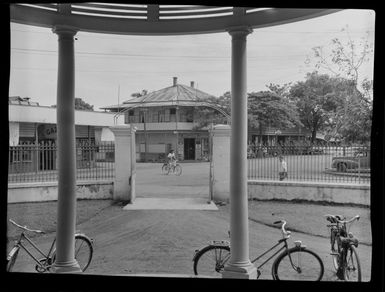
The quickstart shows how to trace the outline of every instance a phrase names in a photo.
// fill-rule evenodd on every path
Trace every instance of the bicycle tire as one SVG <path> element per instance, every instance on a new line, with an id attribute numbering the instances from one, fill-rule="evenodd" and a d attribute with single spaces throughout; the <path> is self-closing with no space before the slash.
<path id="1" fill-rule="evenodd" d="M 339 267 L 340 255 L 339 250 L 341 250 L 341 242 L 340 244 L 337 238 L 336 231 L 337 230 L 331 230 L 330 242 L 331 244 L 331 253 L 333 266 L 336 272 L 338 271 Z M 336 250 L 336 246 L 337 244 L 337 248 Z"/>
<path id="2" fill-rule="evenodd" d="M 180 176 L 182 173 L 182 168 L 178 163 L 175 167 L 174 171 L 175 175 Z"/>
<path id="3" fill-rule="evenodd" d="M 221 277 L 225 264 L 229 260 L 230 256 L 230 246 L 214 246 L 210 245 L 205 247 L 196 253 L 193 259 L 194 263 L 193 267 L 195 276 L 196 275 L 208 276 L 213 277 Z"/>
<path id="4" fill-rule="evenodd" d="M 293 247 L 281 253 L 275 260 L 272 266 L 272 275 L 274 280 L 284 280 L 307 281 L 319 281 L 322 279 L 324 272 L 324 266 L 322 261 L 320 257 L 314 252 L 310 250 L 303 247 Z M 293 263 L 299 270 L 295 270 L 292 265 L 290 258 L 292 259 Z"/>
<path id="5" fill-rule="evenodd" d="M 167 164 L 163 164 L 161 171 L 162 171 L 162 174 L 168 174 L 169 170 L 168 171 L 169 168 Z"/>
<path id="6" fill-rule="evenodd" d="M 10 252 L 9 253 L 7 259 L 6 270 L 7 272 L 11 272 L 13 268 L 17 258 L 20 248 L 19 246 L 14 246 Z"/>
<path id="7" fill-rule="evenodd" d="M 360 262 L 356 248 L 352 245 L 351 244 L 347 250 L 346 259 L 343 268 L 343 276 L 345 281 L 361 282 L 362 278 L 361 271 L 361 267 Z"/>
<path id="8" fill-rule="evenodd" d="M 80 267 L 83 273 L 87 268 L 88 268 L 91 262 L 93 254 L 93 246 L 92 242 L 88 237 L 83 234 L 76 234 L 75 237 L 75 258 Z M 56 249 L 55 249 L 52 254 L 52 263 L 53 265 L 56 259 Z"/>

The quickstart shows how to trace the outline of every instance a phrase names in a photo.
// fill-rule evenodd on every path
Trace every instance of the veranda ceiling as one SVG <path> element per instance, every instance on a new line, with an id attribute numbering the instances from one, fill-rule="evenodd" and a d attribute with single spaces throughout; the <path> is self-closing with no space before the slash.
<path id="1" fill-rule="evenodd" d="M 223 32 L 239 27 L 247 27 L 251 29 L 288 23 L 312 18 L 339 11 L 339 9 L 301 9 L 279 8 L 233 7 L 186 5 L 149 5 L 101 3 L 75 3 L 53 4 L 12 4 L 10 8 L 11 22 L 51 28 L 58 25 L 70 26 L 85 32 L 139 35 L 169 35 Z"/>

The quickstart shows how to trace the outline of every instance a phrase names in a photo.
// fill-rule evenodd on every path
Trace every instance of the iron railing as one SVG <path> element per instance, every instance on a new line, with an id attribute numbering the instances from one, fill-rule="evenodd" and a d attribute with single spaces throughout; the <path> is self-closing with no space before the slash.
<path id="1" fill-rule="evenodd" d="M 14 183 L 39 182 L 57 181 L 58 177 L 57 164 L 57 145 L 51 142 L 35 144 L 28 143 L 16 146 L 9 146 L 8 167 L 8 183 Z M 114 179 L 114 160 L 115 149 L 114 142 L 104 142 L 99 144 L 83 142 L 76 144 L 76 180 L 103 180 Z"/>
<path id="2" fill-rule="evenodd" d="M 279 156 L 282 155 L 287 164 L 288 177 L 284 180 L 291 181 L 330 182 L 352 183 L 366 184 L 370 183 L 370 146 L 330 146 L 308 145 L 286 146 L 260 146 L 249 145 L 248 150 L 248 180 L 279 180 L 279 169 L 280 163 Z"/>

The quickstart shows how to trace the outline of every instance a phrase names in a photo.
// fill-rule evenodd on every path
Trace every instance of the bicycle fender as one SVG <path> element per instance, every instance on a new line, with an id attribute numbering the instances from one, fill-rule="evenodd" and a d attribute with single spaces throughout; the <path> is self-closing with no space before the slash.
<path id="1" fill-rule="evenodd" d="M 14 254 L 18 252 L 19 248 L 18 246 L 14 246 L 10 252 L 9 253 L 7 257 L 7 261 L 9 261 L 14 255 Z"/>
<path id="2" fill-rule="evenodd" d="M 213 241 L 209 241 L 208 244 L 208 245 L 213 246 L 230 246 L 230 242 L 226 240 L 211 240 Z"/>
<path id="3" fill-rule="evenodd" d="M 306 245 L 304 245 L 303 246 L 302 241 L 298 240 L 299 241 L 294 241 L 295 247 L 299 249 L 306 249 Z"/>
<path id="4" fill-rule="evenodd" d="M 77 236 L 81 236 L 86 238 L 87 239 L 92 243 L 94 243 L 94 239 L 90 238 L 90 237 L 83 233 L 82 233 L 78 232 L 80 233 L 75 233 L 75 238 Z"/>

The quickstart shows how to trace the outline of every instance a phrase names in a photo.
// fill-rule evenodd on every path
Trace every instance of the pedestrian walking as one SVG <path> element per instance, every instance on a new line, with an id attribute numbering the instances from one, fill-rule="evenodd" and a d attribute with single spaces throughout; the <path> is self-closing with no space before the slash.
<path id="1" fill-rule="evenodd" d="M 279 169 L 279 175 L 280 181 L 284 180 L 288 176 L 287 171 L 287 164 L 282 155 L 280 155 L 279 158 L 280 162 Z"/>

